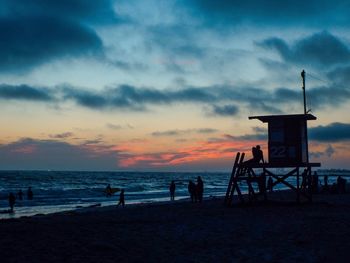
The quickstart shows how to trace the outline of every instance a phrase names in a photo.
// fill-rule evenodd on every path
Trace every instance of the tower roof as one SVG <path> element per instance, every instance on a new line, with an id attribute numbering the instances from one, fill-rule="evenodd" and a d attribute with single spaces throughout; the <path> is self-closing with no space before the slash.
<path id="1" fill-rule="evenodd" d="M 288 120 L 292 119 L 297 120 L 315 120 L 317 119 L 314 115 L 310 114 L 290 114 L 288 115 L 274 115 L 256 116 L 250 116 L 249 119 L 257 119 L 265 123 L 274 120 Z"/>

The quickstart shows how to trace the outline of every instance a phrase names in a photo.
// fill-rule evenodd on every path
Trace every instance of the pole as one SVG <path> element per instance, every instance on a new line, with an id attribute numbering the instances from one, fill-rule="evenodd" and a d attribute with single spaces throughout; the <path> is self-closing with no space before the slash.
<path id="1" fill-rule="evenodd" d="M 299 205 L 300 201 L 300 190 L 301 186 L 300 188 L 299 173 L 299 167 L 295 168 L 297 169 L 296 173 L 297 171 L 297 202 Z"/>
<path id="2" fill-rule="evenodd" d="M 308 165 L 309 161 L 308 144 L 308 140 L 307 123 L 306 116 L 307 112 L 306 107 L 306 100 L 305 83 L 305 72 L 303 69 L 301 73 L 302 80 L 303 98 L 304 106 L 305 124 L 305 136 L 306 158 L 306 162 Z"/>
<path id="3" fill-rule="evenodd" d="M 306 109 L 306 99 L 305 84 L 305 72 L 304 69 L 301 73 L 303 87 L 302 85 L 303 93 L 304 110 L 304 112 L 305 116 L 307 112 Z"/>

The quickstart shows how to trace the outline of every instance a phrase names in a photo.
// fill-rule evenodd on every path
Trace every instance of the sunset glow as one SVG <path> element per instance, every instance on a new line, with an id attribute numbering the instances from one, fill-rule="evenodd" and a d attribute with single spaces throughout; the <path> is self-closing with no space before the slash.
<path id="1" fill-rule="evenodd" d="M 311 1 L 303 4 L 303 9 L 296 10 L 299 1 L 286 2 L 283 7 L 257 1 L 222 1 L 213 5 L 215 1 L 179 0 L 162 1 L 152 0 L 144 1 L 104 0 L 94 1 L 72 0 L 74 4 L 56 1 L 41 5 L 39 1 L 25 1 L 5 0 L 0 6 L 1 55 L 0 72 L 1 127 L 0 132 L 0 169 L 129 170 L 196 170 L 230 171 L 236 151 L 246 152 L 248 159 L 253 145 L 261 144 L 267 159 L 267 126 L 256 120 L 248 120 L 248 116 L 303 113 L 303 106 L 300 71 L 306 69 L 307 109 L 319 119 L 309 123 L 310 160 L 322 163 L 322 168 L 350 168 L 350 103 L 350 74 L 349 6 L 338 1 L 320 6 Z M 258 9 L 251 10 L 251 4 Z"/>

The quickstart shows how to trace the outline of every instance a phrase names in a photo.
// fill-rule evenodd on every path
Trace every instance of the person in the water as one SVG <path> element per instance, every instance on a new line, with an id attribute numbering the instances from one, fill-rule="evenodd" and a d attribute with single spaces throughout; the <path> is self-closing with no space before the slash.
<path id="1" fill-rule="evenodd" d="M 33 198 L 33 192 L 31 187 L 29 187 L 27 191 L 27 196 L 28 200 L 32 200 Z"/>
<path id="2" fill-rule="evenodd" d="M 15 195 L 11 192 L 10 191 L 8 198 L 10 208 L 10 212 L 13 212 L 14 211 L 14 207 L 16 200 L 16 199 Z"/>

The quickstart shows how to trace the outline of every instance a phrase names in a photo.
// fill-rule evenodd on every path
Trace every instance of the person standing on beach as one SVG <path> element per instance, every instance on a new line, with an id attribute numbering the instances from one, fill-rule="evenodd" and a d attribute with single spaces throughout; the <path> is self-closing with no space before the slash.
<path id="1" fill-rule="evenodd" d="M 32 200 L 33 198 L 33 192 L 30 186 L 27 191 L 27 196 L 28 200 Z"/>
<path id="2" fill-rule="evenodd" d="M 269 176 L 267 184 L 269 192 L 272 193 L 273 191 L 273 180 L 271 176 Z"/>
<path id="3" fill-rule="evenodd" d="M 191 201 L 192 203 L 198 200 L 195 199 L 197 199 L 196 196 L 196 186 L 192 180 L 190 180 L 188 186 L 188 190 L 190 195 Z"/>
<path id="4" fill-rule="evenodd" d="M 201 176 L 198 176 L 197 179 L 197 183 L 196 187 L 197 197 L 199 202 L 202 202 L 203 198 L 204 186 L 204 184 L 201 178 Z"/>
<path id="5" fill-rule="evenodd" d="M 324 184 L 323 189 L 324 191 L 328 191 L 329 190 L 328 179 L 328 175 L 324 175 Z"/>
<path id="6" fill-rule="evenodd" d="M 170 186 L 169 185 L 170 195 L 170 200 L 173 201 L 175 200 L 175 192 L 176 186 L 174 180 L 172 180 Z"/>
<path id="7" fill-rule="evenodd" d="M 10 212 L 13 212 L 14 211 L 14 207 L 16 200 L 16 199 L 15 195 L 11 192 L 10 191 L 8 198 L 10 208 Z"/>
<path id="8" fill-rule="evenodd" d="M 123 209 L 125 206 L 125 202 L 124 189 L 122 189 L 120 193 L 119 202 L 117 206 L 118 208 L 120 204 L 121 206 L 122 204 Z"/>

